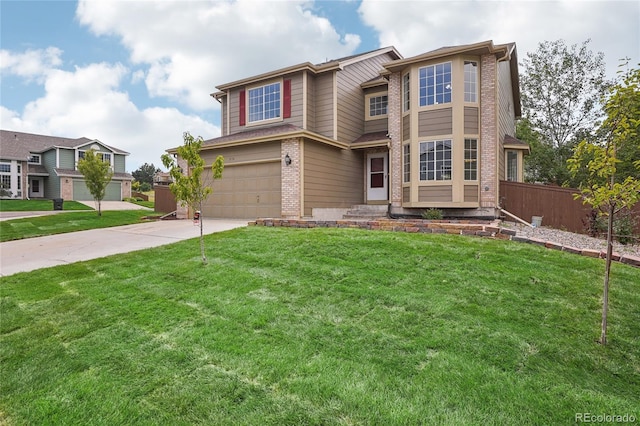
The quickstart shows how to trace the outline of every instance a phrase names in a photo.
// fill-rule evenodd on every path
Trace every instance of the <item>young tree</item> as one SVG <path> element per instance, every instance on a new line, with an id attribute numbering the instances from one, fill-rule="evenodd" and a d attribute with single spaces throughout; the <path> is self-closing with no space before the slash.
<path id="1" fill-rule="evenodd" d="M 177 148 L 177 155 L 186 162 L 187 169 L 183 170 L 175 159 L 168 154 L 161 155 L 163 164 L 168 170 L 173 181 L 169 186 L 177 201 L 183 206 L 188 205 L 193 211 L 202 211 L 203 203 L 212 192 L 213 180 L 221 178 L 224 166 L 224 158 L 219 155 L 211 166 L 211 179 L 206 179 L 203 175 L 205 168 L 205 162 L 199 154 L 204 140 L 199 136 L 195 139 L 189 132 L 185 132 L 183 136 L 184 144 Z M 204 246 L 203 222 L 201 217 L 200 224 L 200 242 L 201 254 L 203 265 L 207 262 Z"/>
<path id="2" fill-rule="evenodd" d="M 86 184 L 98 207 L 98 216 L 101 216 L 101 203 L 106 193 L 106 189 L 113 176 L 113 171 L 109 162 L 103 161 L 101 156 L 98 156 L 93 150 L 89 150 L 84 153 L 84 157 L 78 161 L 78 169 L 84 177 Z"/>
<path id="3" fill-rule="evenodd" d="M 611 90 L 605 102 L 604 110 L 607 116 L 598 132 L 602 142 L 598 144 L 590 144 L 584 141 L 579 144 L 572 159 L 569 160 L 569 167 L 574 174 L 585 168 L 588 179 L 588 185 L 582 189 L 578 197 L 582 197 L 585 204 L 589 204 L 607 217 L 607 249 L 603 290 L 603 306 L 600 343 L 606 346 L 607 340 L 608 293 L 613 246 L 613 225 L 615 215 L 623 209 L 632 207 L 640 198 L 640 180 L 629 175 L 623 181 L 617 181 L 616 176 L 619 163 L 618 156 L 620 152 L 630 149 L 630 145 L 637 145 L 640 125 L 640 70 L 630 70 Z M 640 169 L 640 159 L 635 159 L 634 164 L 635 169 Z"/>
<path id="4" fill-rule="evenodd" d="M 595 54 L 588 49 L 589 39 L 580 45 L 566 46 L 563 40 L 540 42 L 536 51 L 527 55 L 523 62 L 524 71 L 521 77 L 521 87 L 523 114 L 540 137 L 540 144 L 532 147 L 531 153 L 525 161 L 532 166 L 526 166 L 538 171 L 536 179 L 541 179 L 546 183 L 565 184 L 570 177 L 565 162 L 570 157 L 577 142 L 596 128 L 602 114 L 599 101 L 606 91 L 608 84 L 605 77 L 604 53 Z"/>

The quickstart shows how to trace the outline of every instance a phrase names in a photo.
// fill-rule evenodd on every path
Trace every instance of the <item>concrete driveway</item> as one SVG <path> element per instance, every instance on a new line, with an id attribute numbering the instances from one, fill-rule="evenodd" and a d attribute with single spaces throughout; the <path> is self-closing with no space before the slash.
<path id="1" fill-rule="evenodd" d="M 199 226 L 194 226 L 193 220 L 165 220 L 108 228 L 76 232 L 0 243 L 0 277 L 22 272 L 87 260 L 169 244 L 187 239 L 199 237 Z M 203 225 L 205 235 L 245 226 L 249 223 L 245 220 L 205 219 Z"/>

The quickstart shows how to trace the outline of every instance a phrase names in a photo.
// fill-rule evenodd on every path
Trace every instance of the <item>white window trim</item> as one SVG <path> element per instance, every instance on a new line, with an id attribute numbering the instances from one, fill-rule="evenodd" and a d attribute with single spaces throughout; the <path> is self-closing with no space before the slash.
<path id="1" fill-rule="evenodd" d="M 30 153 L 29 155 L 28 164 L 41 165 L 42 163 L 42 155 L 40 154 L 34 153 Z M 38 161 L 30 161 L 32 157 L 34 157 L 36 156 L 38 157 Z"/>
<path id="2" fill-rule="evenodd" d="M 509 153 L 514 153 L 516 156 L 516 165 L 517 167 L 515 180 L 510 180 L 513 182 L 523 182 L 523 156 L 522 151 L 514 149 L 505 149 L 505 154 L 504 152 L 505 157 L 504 170 L 505 174 L 504 179 L 509 182 L 508 176 L 509 178 Z"/>
<path id="3" fill-rule="evenodd" d="M 454 179 L 455 157 L 454 144 L 452 138 L 442 138 L 444 139 L 424 140 L 420 141 L 418 145 L 419 149 L 418 158 L 418 176 L 419 182 L 424 183 L 434 182 L 441 183 L 451 183 Z M 437 179 L 437 172 L 434 168 L 434 179 L 428 179 L 428 165 L 425 171 L 425 179 L 421 178 L 422 167 L 420 163 L 421 163 L 422 150 L 421 145 L 423 144 L 432 143 L 436 144 L 440 142 L 448 142 L 451 155 L 450 162 L 449 177 L 445 179 Z M 434 159 L 434 167 L 437 163 L 438 159 Z M 439 173 L 445 173 L 442 169 Z"/>
<path id="4" fill-rule="evenodd" d="M 455 67 L 453 61 L 445 61 L 421 66 L 417 68 L 417 105 L 420 110 L 429 109 L 434 109 L 452 105 L 454 102 L 454 87 L 453 87 L 455 80 Z M 445 64 L 449 64 L 451 76 L 450 83 L 449 81 L 450 89 L 450 93 L 451 99 L 449 102 L 439 103 L 436 101 L 432 104 L 425 103 L 424 105 L 421 105 L 420 87 L 420 71 L 426 68 L 433 67 L 435 72 L 435 68 L 439 65 L 443 65 Z M 434 97 L 438 95 L 434 92 Z"/>
<path id="5" fill-rule="evenodd" d="M 80 159 L 80 152 L 86 152 L 91 150 L 95 151 L 96 154 L 102 154 L 104 160 L 104 155 L 106 154 L 110 155 L 110 159 L 109 163 L 112 170 L 114 170 L 115 164 L 115 153 L 111 152 L 92 150 L 94 149 L 90 148 L 88 149 L 76 149 L 76 171 L 77 169 L 78 162 Z"/>
<path id="6" fill-rule="evenodd" d="M 245 95 L 245 126 L 257 126 L 270 123 L 279 122 L 284 120 L 283 116 L 284 86 L 284 82 L 282 78 L 278 79 L 272 80 L 258 84 L 246 87 L 244 97 Z M 249 95 L 250 91 L 263 87 L 278 83 L 280 87 L 280 97 L 279 116 L 274 118 L 252 121 L 250 121 L 250 100 Z"/>
<path id="7" fill-rule="evenodd" d="M 365 121 L 368 121 L 381 119 L 388 118 L 388 91 L 380 91 L 382 92 L 369 93 L 365 95 Z M 387 96 L 387 113 L 379 115 L 371 116 L 370 103 L 370 98 L 380 97 L 382 96 Z"/>

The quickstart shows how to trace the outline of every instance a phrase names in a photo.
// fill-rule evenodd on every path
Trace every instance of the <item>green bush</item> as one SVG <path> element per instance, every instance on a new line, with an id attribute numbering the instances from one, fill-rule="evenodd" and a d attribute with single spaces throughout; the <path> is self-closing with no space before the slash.
<path id="1" fill-rule="evenodd" d="M 439 220 L 443 219 L 443 214 L 442 210 L 435 208 L 429 208 L 431 209 L 424 210 L 421 215 L 422 215 L 422 218 L 430 220 Z"/>

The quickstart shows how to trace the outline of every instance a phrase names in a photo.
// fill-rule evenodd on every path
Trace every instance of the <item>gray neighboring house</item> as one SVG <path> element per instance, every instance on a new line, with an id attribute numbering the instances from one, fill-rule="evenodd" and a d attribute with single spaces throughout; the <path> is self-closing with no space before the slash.
<path id="1" fill-rule="evenodd" d="M 129 153 L 96 140 L 83 137 L 75 139 L 18 132 L 7 130 L 0 130 L 0 186 L 2 198 L 33 199 L 50 199 L 61 198 L 65 200 L 89 201 L 94 200 L 85 183 L 83 176 L 77 169 L 77 163 L 87 150 L 94 150 L 106 161 L 110 162 L 114 175 L 107 188 L 104 201 L 118 201 L 131 196 L 132 175 L 126 172 L 126 158 Z"/>

